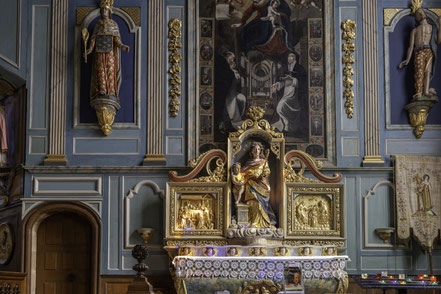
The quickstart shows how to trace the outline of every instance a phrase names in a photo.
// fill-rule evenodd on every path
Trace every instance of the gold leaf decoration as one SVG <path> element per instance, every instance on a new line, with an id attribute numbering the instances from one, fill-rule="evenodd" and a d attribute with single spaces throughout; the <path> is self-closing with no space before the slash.
<path id="1" fill-rule="evenodd" d="M 354 21 L 349 19 L 342 22 L 341 26 L 343 30 L 342 38 L 347 42 L 343 44 L 342 49 L 345 53 L 342 59 L 343 63 L 345 66 L 343 70 L 344 79 L 343 84 L 345 88 L 343 95 L 346 99 L 345 104 L 347 117 L 352 119 L 353 115 L 353 109 L 354 105 L 353 101 L 354 95 L 352 88 L 354 84 L 352 77 L 354 75 L 354 71 L 352 66 L 355 62 L 354 56 L 352 54 L 355 50 L 355 43 L 352 42 L 356 37 L 355 29 L 356 25 Z"/>
<path id="2" fill-rule="evenodd" d="M 175 117 L 178 115 L 180 103 L 179 98 L 181 91 L 179 87 L 181 83 L 181 77 L 180 79 L 181 70 L 180 63 L 182 60 L 182 56 L 179 51 L 182 47 L 182 43 L 178 40 L 182 35 L 181 31 L 182 25 L 182 21 L 176 18 L 171 20 L 168 24 L 169 31 L 168 34 L 169 41 L 168 45 L 168 49 L 171 53 L 169 56 L 169 62 L 172 64 L 168 72 L 171 74 L 169 81 L 171 85 L 171 89 L 169 90 L 169 94 L 171 98 L 169 105 L 170 116 Z"/>

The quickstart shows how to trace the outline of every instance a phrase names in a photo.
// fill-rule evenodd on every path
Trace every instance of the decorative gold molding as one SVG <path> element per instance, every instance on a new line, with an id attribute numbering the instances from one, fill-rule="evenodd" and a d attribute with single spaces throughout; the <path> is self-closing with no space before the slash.
<path id="1" fill-rule="evenodd" d="M 76 23 L 77 25 L 81 25 L 85 18 L 89 13 L 95 9 L 97 8 L 95 7 L 77 7 L 76 10 Z"/>
<path id="2" fill-rule="evenodd" d="M 146 156 L 145 154 L 144 162 L 166 162 L 166 159 L 164 155 L 162 154 L 147 154 Z"/>
<path id="3" fill-rule="evenodd" d="M 139 26 L 141 23 L 140 8 L 138 7 L 117 7 L 119 8 L 127 13 L 132 19 L 135 24 Z"/>
<path id="4" fill-rule="evenodd" d="M 67 163 L 66 155 L 64 154 L 48 154 L 46 158 L 44 159 L 44 163 L 45 165 L 49 164 L 50 166 L 51 162 L 53 164 L 61 164 L 66 165 Z"/>
<path id="5" fill-rule="evenodd" d="M 356 29 L 356 23 L 349 19 L 342 22 L 341 26 L 343 30 L 342 38 L 347 42 L 343 44 L 342 49 L 345 53 L 342 59 L 345 66 L 343 70 L 343 75 L 345 76 L 343 84 L 345 88 L 343 96 L 346 98 L 345 104 L 347 117 L 352 119 L 353 115 L 353 111 L 354 103 L 353 104 L 354 93 L 352 89 L 351 89 L 354 84 L 354 80 L 351 78 L 354 74 L 354 70 L 352 66 L 355 60 L 352 54 L 355 50 L 355 43 L 351 41 L 356 38 L 355 27 Z"/>
<path id="6" fill-rule="evenodd" d="M 368 156 L 364 156 L 362 164 L 377 164 L 384 165 L 384 161 L 383 161 L 381 156 L 379 155 L 375 155 L 371 156 L 367 155 Z"/>
<path id="7" fill-rule="evenodd" d="M 319 240 L 284 240 L 282 245 L 297 246 L 307 245 L 318 246 L 330 246 L 343 247 L 345 246 L 344 241 L 337 241 Z"/>
<path id="8" fill-rule="evenodd" d="M 402 8 L 387 8 L 383 9 L 383 22 L 385 26 L 389 26 L 391 21 L 397 13 L 398 13 L 404 9 Z"/>
<path id="9" fill-rule="evenodd" d="M 133 21 L 136 25 L 140 25 L 141 24 L 140 9 L 139 7 L 117 7 L 125 12 L 131 17 Z M 76 10 L 76 23 L 77 25 L 81 25 L 87 15 L 92 11 L 96 9 L 96 7 L 77 7 Z"/>
<path id="10" fill-rule="evenodd" d="M 436 14 L 438 17 L 441 16 L 441 8 L 429 8 L 429 10 Z"/>
<path id="11" fill-rule="evenodd" d="M 169 62 L 172 64 L 168 72 L 171 74 L 169 81 L 171 85 L 171 89 L 169 90 L 169 94 L 171 98 L 169 105 L 170 116 L 175 117 L 178 115 L 180 102 L 178 97 L 181 95 L 181 91 L 179 87 L 181 83 L 181 77 L 180 79 L 181 70 L 180 63 L 182 60 L 182 56 L 179 52 L 179 49 L 182 48 L 182 43 L 178 40 L 182 35 L 181 31 L 182 23 L 180 19 L 174 18 L 169 21 L 168 26 L 169 30 L 168 35 L 169 41 L 168 45 L 168 49 L 171 53 L 169 57 Z"/>
<path id="12" fill-rule="evenodd" d="M 425 129 L 425 126 L 429 111 L 438 100 L 427 100 L 415 101 L 410 103 L 405 106 L 405 108 L 409 113 L 409 118 L 411 126 L 414 127 L 413 133 L 418 140 L 422 135 Z"/>
<path id="13" fill-rule="evenodd" d="M 112 130 L 112 124 L 113 124 L 116 113 L 110 110 L 106 107 L 105 106 L 101 106 L 96 112 L 97 118 L 102 131 L 105 136 L 108 136 Z"/>

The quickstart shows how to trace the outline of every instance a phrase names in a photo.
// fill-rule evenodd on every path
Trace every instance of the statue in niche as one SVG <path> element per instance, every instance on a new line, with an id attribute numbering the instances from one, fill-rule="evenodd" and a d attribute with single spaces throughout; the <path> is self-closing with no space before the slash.
<path id="1" fill-rule="evenodd" d="M 416 27 L 411 32 L 409 45 L 406 59 L 400 63 L 399 68 L 402 68 L 408 64 L 413 54 L 414 56 L 414 84 L 415 90 L 414 99 L 417 100 L 426 99 L 433 100 L 436 93 L 434 89 L 430 87 L 430 80 L 434 73 L 437 44 L 441 43 L 441 30 L 438 30 L 436 25 L 429 20 L 422 6 L 422 0 L 412 0 L 412 5 L 411 9 L 417 23 Z M 441 25 L 441 16 L 438 19 L 440 27 Z"/>
<path id="2" fill-rule="evenodd" d="M 235 172 L 233 183 L 233 190 L 236 191 L 236 200 L 240 201 L 242 196 L 248 207 L 248 226 L 260 228 L 263 227 L 275 228 L 276 222 L 276 217 L 270 205 L 270 195 L 271 189 L 269 183 L 270 170 L 267 159 L 264 155 L 264 148 L 260 142 L 254 141 L 251 145 L 249 153 L 251 159 L 246 162 L 240 172 L 237 172 L 237 167 L 233 166 L 234 168 L 233 175 Z"/>
<path id="3" fill-rule="evenodd" d="M 87 56 L 94 51 L 91 77 L 90 104 L 96 110 L 99 123 L 104 134 L 107 135 L 112 131 L 111 126 L 113 123 L 116 112 L 120 107 L 118 95 L 121 83 L 121 68 L 120 49 L 128 52 L 130 48 L 122 43 L 118 25 L 111 17 L 113 10 L 113 0 L 102 0 L 100 4 L 100 10 L 101 18 L 96 24 L 90 42 L 89 47 L 85 52 L 85 62 L 87 62 Z M 82 32 L 85 48 L 87 44 L 88 34 L 87 28 L 83 28 Z"/>

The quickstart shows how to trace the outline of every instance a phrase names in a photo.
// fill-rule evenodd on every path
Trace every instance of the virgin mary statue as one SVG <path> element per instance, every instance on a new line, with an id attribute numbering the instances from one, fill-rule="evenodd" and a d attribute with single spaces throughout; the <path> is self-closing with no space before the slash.
<path id="1" fill-rule="evenodd" d="M 252 142 L 250 149 L 250 155 L 251 159 L 246 162 L 240 172 L 243 180 L 241 184 L 245 187 L 243 194 L 244 201 L 247 203 L 249 209 L 248 218 L 249 222 L 247 226 L 260 228 L 261 227 L 268 227 L 273 228 L 276 224 L 276 217 L 269 203 L 271 189 L 268 180 L 270 173 L 270 169 L 267 160 L 263 155 L 263 147 L 261 143 L 257 142 Z"/>

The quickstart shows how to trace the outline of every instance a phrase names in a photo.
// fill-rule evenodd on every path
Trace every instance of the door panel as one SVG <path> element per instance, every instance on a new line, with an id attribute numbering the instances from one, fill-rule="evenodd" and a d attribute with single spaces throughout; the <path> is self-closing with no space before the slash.
<path id="1" fill-rule="evenodd" d="M 90 293 L 91 271 L 91 236 L 92 230 L 88 221 L 73 213 L 64 213 L 51 216 L 44 220 L 38 228 L 37 239 L 36 293 L 53 294 Z"/>

